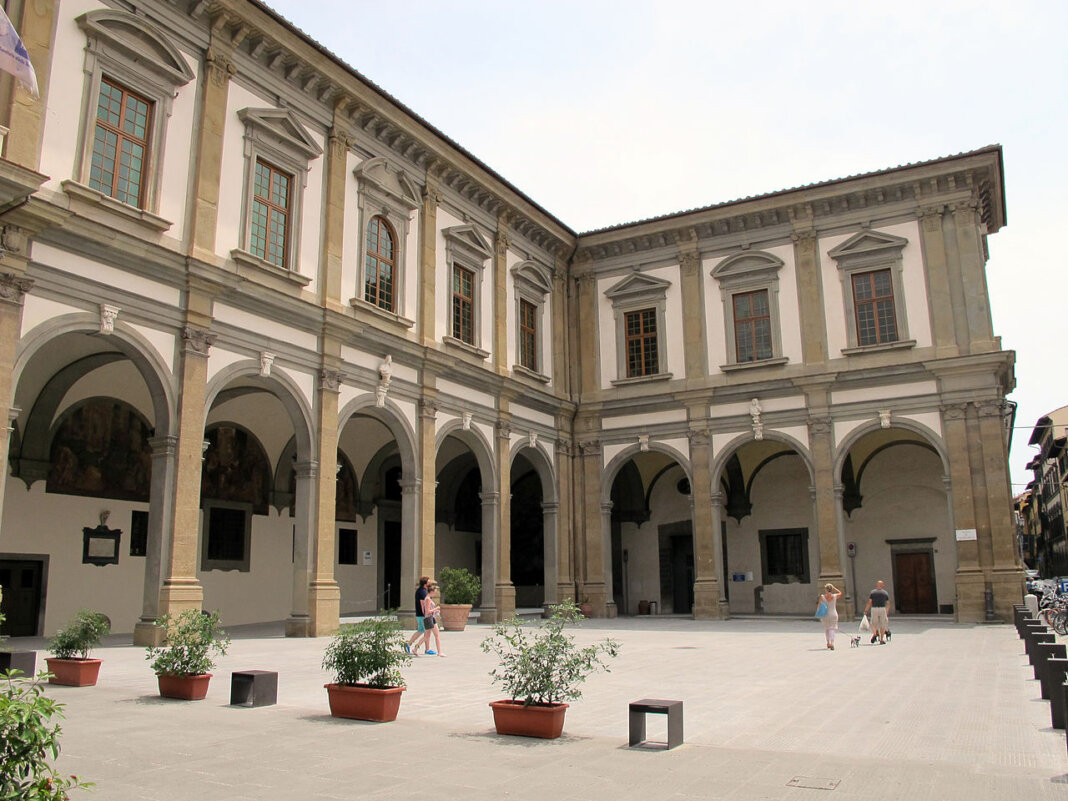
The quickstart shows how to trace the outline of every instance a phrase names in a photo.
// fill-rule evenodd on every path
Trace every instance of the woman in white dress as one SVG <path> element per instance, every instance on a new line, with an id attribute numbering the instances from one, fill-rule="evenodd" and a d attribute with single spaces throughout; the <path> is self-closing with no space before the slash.
<path id="1" fill-rule="evenodd" d="M 836 607 L 837 600 L 843 593 L 832 584 L 828 582 L 825 586 L 824 591 L 818 598 L 826 604 L 828 609 L 827 613 L 822 619 L 825 631 L 826 644 L 826 648 L 830 650 L 834 650 L 834 645 L 835 635 L 838 627 L 839 617 Z"/>

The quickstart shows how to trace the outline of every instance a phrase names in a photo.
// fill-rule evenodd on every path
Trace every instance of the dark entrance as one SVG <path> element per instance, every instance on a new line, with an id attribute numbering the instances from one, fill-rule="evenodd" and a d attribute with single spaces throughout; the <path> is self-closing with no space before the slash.
<path id="1" fill-rule="evenodd" d="M 894 554 L 894 598 L 896 610 L 901 613 L 912 613 L 917 614 L 938 612 L 932 554 L 928 552 L 900 552 Z"/>
<path id="2" fill-rule="evenodd" d="M 3 594 L 0 610 L 6 619 L 2 633 L 8 636 L 38 636 L 38 626 L 41 608 L 43 568 L 43 562 L 36 560 L 0 560 L 0 584 Z"/>
<path id="3" fill-rule="evenodd" d="M 673 610 L 674 614 L 692 613 L 694 598 L 694 557 L 692 536 L 671 536 L 671 565 L 673 582 Z"/>
<path id="4" fill-rule="evenodd" d="M 387 520 L 382 522 L 382 531 L 383 541 L 382 545 L 383 589 L 381 596 L 383 600 L 383 609 L 397 609 L 401 607 L 401 588 L 400 584 L 401 570 L 401 522 Z M 414 607 L 414 600 L 410 601 Z"/>

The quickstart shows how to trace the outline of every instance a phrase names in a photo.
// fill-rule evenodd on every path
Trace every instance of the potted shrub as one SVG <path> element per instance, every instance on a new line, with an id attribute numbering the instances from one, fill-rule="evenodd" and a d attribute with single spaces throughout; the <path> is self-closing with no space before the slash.
<path id="1" fill-rule="evenodd" d="M 568 701 L 581 698 L 581 683 L 597 669 L 609 670 L 606 658 L 617 656 L 621 644 L 609 638 L 581 649 L 575 645 L 573 637 L 564 633 L 565 626 L 581 618 L 578 607 L 569 600 L 551 607 L 551 617 L 544 622 L 528 623 L 515 618 L 494 625 L 493 634 L 480 644 L 484 652 L 497 654 L 501 664 L 490 673 L 494 682 L 500 684 L 509 695 L 509 699 L 490 703 L 498 733 L 553 739 L 560 736 Z"/>
<path id="2" fill-rule="evenodd" d="M 206 696 L 216 655 L 225 654 L 231 638 L 220 628 L 219 612 L 208 613 L 188 608 L 176 616 L 164 615 L 154 622 L 166 632 L 162 645 L 148 647 L 146 656 L 157 674 L 160 696 L 185 700 L 200 700 Z"/>
<path id="3" fill-rule="evenodd" d="M 101 613 L 83 609 L 79 611 L 65 627 L 59 630 L 49 643 L 49 650 L 54 656 L 46 658 L 50 683 L 71 686 L 92 686 L 96 684 L 102 660 L 90 658 L 91 651 L 110 630 L 110 620 Z"/>
<path id="4" fill-rule="evenodd" d="M 480 600 L 482 588 L 481 580 L 465 568 L 442 567 L 438 576 L 441 589 L 441 621 L 445 631 L 464 631 L 473 605 Z"/>
<path id="5" fill-rule="evenodd" d="M 343 625 L 327 646 L 322 663 L 323 668 L 333 673 L 334 681 L 326 684 L 331 714 L 336 717 L 383 722 L 396 720 L 402 693 L 405 689 L 400 668 L 409 665 L 412 657 L 404 651 L 405 636 L 396 617 L 377 616 L 352 624 Z"/>

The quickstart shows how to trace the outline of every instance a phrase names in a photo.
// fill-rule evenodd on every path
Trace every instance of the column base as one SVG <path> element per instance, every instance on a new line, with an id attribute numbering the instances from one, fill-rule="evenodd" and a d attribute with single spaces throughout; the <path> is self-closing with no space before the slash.
<path id="1" fill-rule="evenodd" d="M 585 602 L 588 602 L 592 608 L 591 618 L 603 618 L 607 617 L 607 607 L 610 602 L 606 590 L 606 585 L 603 583 L 587 583 L 582 586 L 581 595 Z M 611 602 L 613 606 L 615 602 Z"/>
<path id="2" fill-rule="evenodd" d="M 150 621 L 140 621 L 134 625 L 133 642 L 134 646 L 149 647 L 158 647 L 162 645 L 164 641 L 166 632 L 163 628 Z"/>
<path id="3" fill-rule="evenodd" d="M 172 580 L 165 580 L 160 592 L 159 612 L 161 616 L 165 614 L 176 615 L 188 609 L 202 610 L 203 606 L 203 586 L 195 579 L 176 579 Z"/>
<path id="4" fill-rule="evenodd" d="M 500 620 L 504 620 L 515 616 L 516 612 L 516 591 L 514 585 L 510 583 L 499 583 L 494 586 L 494 595 L 496 610 Z"/>
<path id="5" fill-rule="evenodd" d="M 311 618 L 306 615 L 292 615 L 286 619 L 284 633 L 286 637 L 302 638 L 314 636 Z"/>
<path id="6" fill-rule="evenodd" d="M 1002 569 L 996 568 L 991 572 L 990 581 L 993 590 L 994 602 L 994 615 L 1000 621 L 1013 621 L 1013 605 L 1022 604 L 1026 588 L 1026 580 L 1022 568 L 1014 566 Z"/>
<path id="7" fill-rule="evenodd" d="M 956 588 L 955 619 L 961 623 L 973 623 L 985 621 L 985 597 L 986 577 L 980 569 L 958 570 L 955 581 Z"/>
<path id="8" fill-rule="evenodd" d="M 332 636 L 339 631 L 340 605 L 340 586 L 334 581 L 313 581 L 309 589 L 309 615 L 311 624 L 309 634 L 305 635 L 313 637 Z"/>
<path id="9" fill-rule="evenodd" d="M 478 623 L 491 625 L 499 622 L 496 606 L 484 606 L 479 609 Z"/>
<path id="10" fill-rule="evenodd" d="M 720 589 L 718 579 L 705 579 L 694 582 L 694 603 L 692 611 L 693 619 L 723 619 L 722 614 Z M 726 614 L 729 618 L 729 608 Z"/>
<path id="11" fill-rule="evenodd" d="M 560 603 L 566 600 L 575 601 L 576 597 L 575 586 L 574 582 L 559 582 L 556 586 L 556 603 Z"/>

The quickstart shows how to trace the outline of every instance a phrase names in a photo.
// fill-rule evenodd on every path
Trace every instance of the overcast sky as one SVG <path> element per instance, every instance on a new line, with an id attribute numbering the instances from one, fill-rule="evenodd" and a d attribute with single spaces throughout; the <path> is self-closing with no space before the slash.
<path id="1" fill-rule="evenodd" d="M 581 231 L 999 144 L 1004 147 L 1008 225 L 990 239 L 988 278 L 995 328 L 1005 348 L 1015 350 L 1018 414 L 1010 455 L 1015 493 L 1032 477 L 1023 467 L 1036 453 L 1026 442 L 1037 417 L 1068 403 L 1068 346 L 1063 344 L 1066 252 L 1058 246 L 1068 216 L 1066 156 L 1068 2 L 909 2 L 730 2 L 538 0 L 533 2 L 410 0 L 403 4 L 345 0 L 266 0 L 283 16 L 455 141 L 573 229 Z"/>

